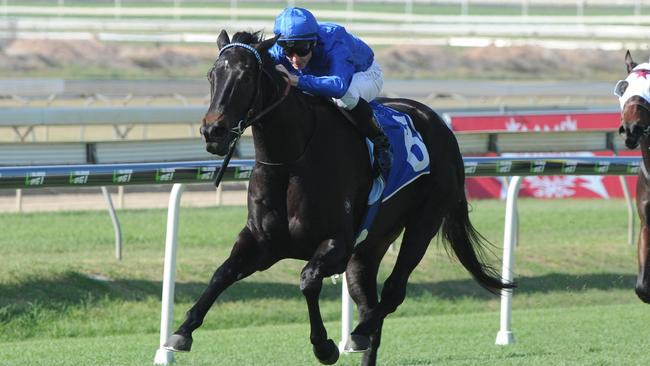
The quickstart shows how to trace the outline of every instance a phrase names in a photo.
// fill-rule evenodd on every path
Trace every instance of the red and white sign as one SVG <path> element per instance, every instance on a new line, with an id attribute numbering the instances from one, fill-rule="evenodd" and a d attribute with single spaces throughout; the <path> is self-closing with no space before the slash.
<path id="1" fill-rule="evenodd" d="M 451 116 L 450 121 L 452 130 L 457 131 L 474 131 L 478 132 L 497 131 L 505 131 L 520 132 L 533 131 L 537 132 L 542 131 L 550 131 L 605 130 L 607 129 L 616 130 L 620 123 L 620 113 L 610 112 L 592 113 L 559 113 L 513 114 L 485 115 L 481 116 L 475 115 L 461 115 Z"/>
<path id="2" fill-rule="evenodd" d="M 461 115 L 451 116 L 450 121 L 453 131 L 492 132 L 504 131 L 521 132 L 529 131 L 534 132 L 608 130 L 616 131 L 620 124 L 620 113 L 612 112 L 574 113 L 570 112 L 523 114 L 475 115 Z M 623 197 L 620 178 L 616 176 L 532 176 L 523 178 L 520 190 L 520 196 L 525 197 L 548 198 L 614 198 Z M 506 192 L 506 177 L 488 177 L 472 178 L 466 179 L 466 189 L 470 198 L 505 198 Z M 599 152 L 566 153 L 566 156 L 592 156 L 596 155 L 611 156 L 613 152 L 603 151 Z M 628 176 L 626 180 L 632 195 L 635 193 L 636 177 Z M 639 156 L 639 151 L 624 151 L 621 155 Z M 509 156 L 529 156 L 532 154 L 509 154 Z"/>

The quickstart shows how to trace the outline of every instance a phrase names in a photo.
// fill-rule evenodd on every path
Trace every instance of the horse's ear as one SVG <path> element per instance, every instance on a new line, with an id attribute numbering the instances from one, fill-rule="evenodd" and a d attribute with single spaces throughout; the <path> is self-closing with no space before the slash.
<path id="1" fill-rule="evenodd" d="M 220 50 L 226 45 L 230 43 L 230 40 L 226 30 L 224 29 L 222 29 L 217 39 L 217 45 L 219 50 Z"/>
<path id="2" fill-rule="evenodd" d="M 258 44 L 256 48 L 261 53 L 266 53 L 270 47 L 271 48 L 274 45 L 279 37 L 279 35 L 276 35 L 275 37 L 267 39 Z"/>
<path id="3" fill-rule="evenodd" d="M 633 61 L 632 57 L 629 50 L 627 50 L 625 57 L 625 61 L 628 74 L 629 73 L 638 65 L 637 63 Z"/>

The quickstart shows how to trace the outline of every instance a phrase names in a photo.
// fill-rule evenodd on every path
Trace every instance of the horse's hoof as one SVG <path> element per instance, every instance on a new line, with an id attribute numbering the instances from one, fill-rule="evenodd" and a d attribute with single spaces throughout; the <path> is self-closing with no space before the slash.
<path id="1" fill-rule="evenodd" d="M 167 340 L 162 347 L 165 349 L 176 352 L 190 352 L 193 340 L 191 336 L 186 336 L 178 334 L 172 334 Z"/>
<path id="2" fill-rule="evenodd" d="M 339 351 L 336 345 L 333 340 L 329 339 L 318 346 L 314 345 L 313 350 L 314 354 L 321 364 L 327 365 L 331 365 L 336 363 L 339 357 Z"/>
<path id="3" fill-rule="evenodd" d="M 370 347 L 370 341 L 369 337 L 361 335 L 355 334 L 351 334 L 346 343 L 344 348 L 346 352 L 363 352 L 367 351 Z"/>

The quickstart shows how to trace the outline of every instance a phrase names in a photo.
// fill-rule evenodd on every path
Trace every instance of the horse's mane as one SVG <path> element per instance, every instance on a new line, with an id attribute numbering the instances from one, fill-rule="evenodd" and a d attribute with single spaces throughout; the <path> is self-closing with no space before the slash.
<path id="1" fill-rule="evenodd" d="M 275 69 L 275 63 L 268 54 L 268 50 L 275 42 L 270 39 L 266 40 L 264 38 L 264 32 L 261 30 L 253 32 L 245 31 L 240 31 L 235 33 L 232 38 L 231 42 L 241 43 L 257 47 L 261 56 L 263 67 L 268 75 L 272 78 L 273 83 L 284 85 L 284 75 Z M 264 42 L 268 42 L 262 48 L 258 48 L 261 44 Z"/>
<path id="2" fill-rule="evenodd" d="M 267 74 L 275 85 L 285 85 L 284 75 L 275 69 L 275 62 L 268 53 L 268 49 L 273 46 L 275 40 L 270 39 L 264 40 L 265 36 L 263 30 L 257 31 L 240 31 L 235 33 L 232 37 L 231 42 L 243 43 L 257 48 L 262 59 L 262 66 Z M 314 96 L 300 92 L 295 93 L 303 103 L 305 99 L 312 100 L 322 100 L 327 107 L 335 106 L 324 97 Z"/>
<path id="3" fill-rule="evenodd" d="M 264 34 L 262 30 L 258 31 L 252 32 L 245 31 L 241 31 L 234 34 L 231 41 L 234 42 L 242 43 L 250 45 L 260 44 L 264 39 Z"/>

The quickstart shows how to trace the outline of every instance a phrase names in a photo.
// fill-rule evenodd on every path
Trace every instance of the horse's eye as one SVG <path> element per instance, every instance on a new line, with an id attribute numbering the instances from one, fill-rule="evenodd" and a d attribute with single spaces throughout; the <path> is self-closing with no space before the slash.
<path id="1" fill-rule="evenodd" d="M 213 82 L 213 73 L 214 69 L 210 69 L 207 73 L 206 76 L 209 82 Z"/>

